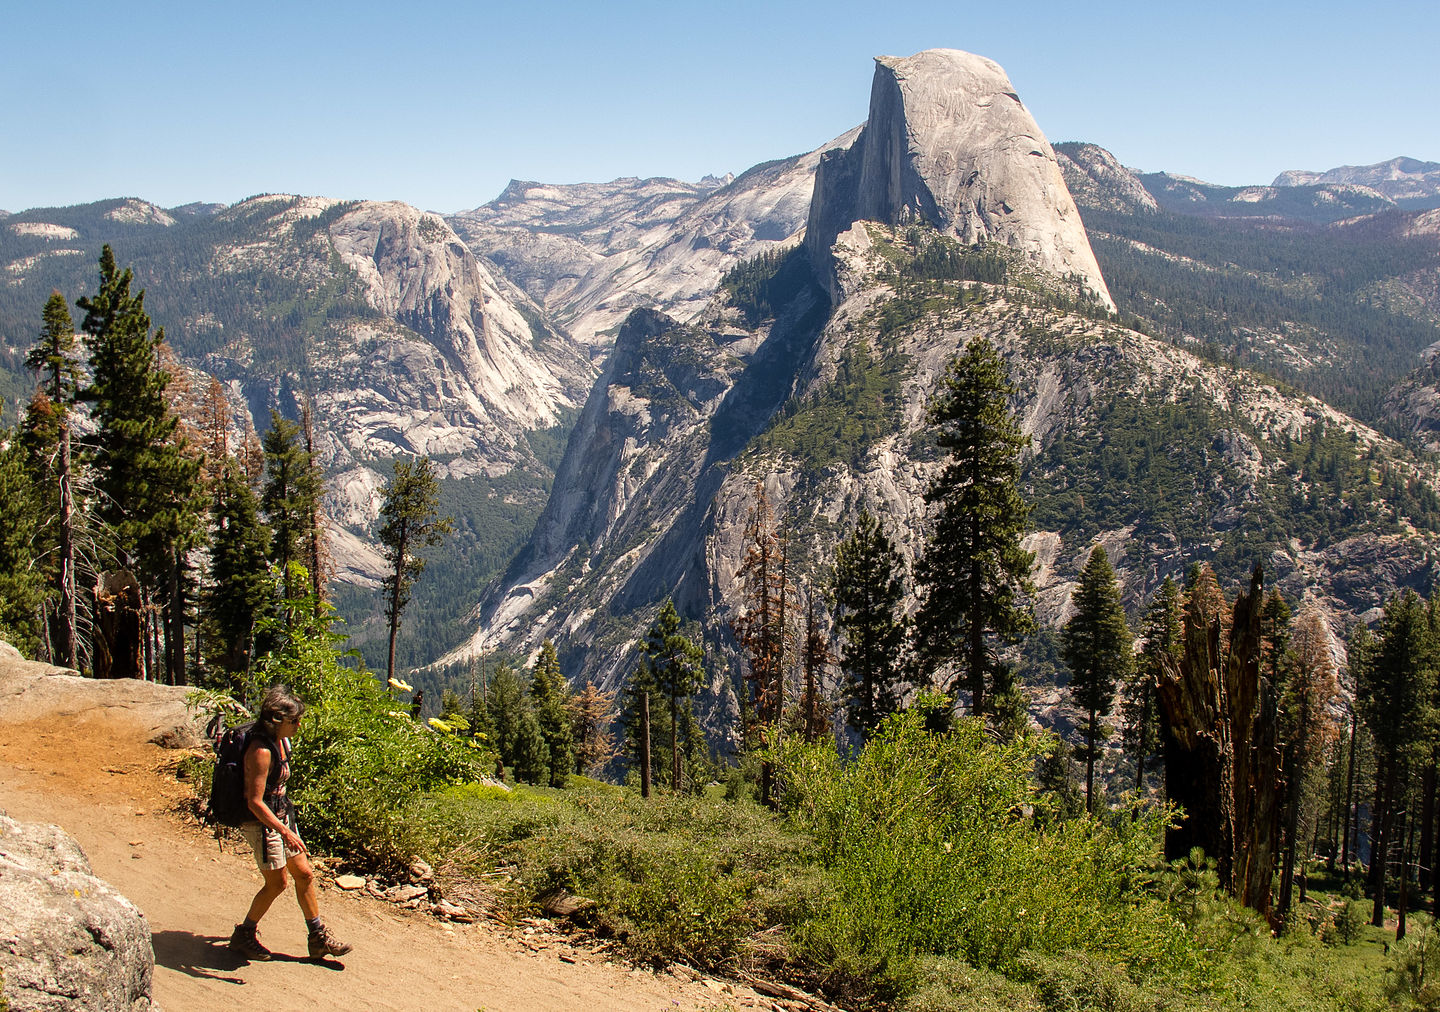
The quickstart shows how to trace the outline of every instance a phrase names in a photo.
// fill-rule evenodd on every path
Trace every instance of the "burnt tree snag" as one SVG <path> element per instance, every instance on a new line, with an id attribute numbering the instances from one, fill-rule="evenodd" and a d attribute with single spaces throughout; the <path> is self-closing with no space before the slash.
<path id="1" fill-rule="evenodd" d="M 1279 812 L 1279 786 L 1275 688 L 1260 674 L 1260 611 L 1263 600 L 1263 570 L 1256 566 L 1248 592 L 1236 596 L 1228 639 L 1222 646 L 1223 596 L 1208 600 L 1193 591 L 1185 613 L 1183 632 L 1184 653 L 1178 664 L 1166 658 L 1158 688 L 1166 764 L 1166 797 L 1184 810 L 1180 822 L 1166 833 L 1166 859 L 1183 860 L 1197 845 L 1215 860 L 1222 885 L 1245 905 L 1268 917 L 1271 912 L 1271 882 L 1274 871 Z"/>

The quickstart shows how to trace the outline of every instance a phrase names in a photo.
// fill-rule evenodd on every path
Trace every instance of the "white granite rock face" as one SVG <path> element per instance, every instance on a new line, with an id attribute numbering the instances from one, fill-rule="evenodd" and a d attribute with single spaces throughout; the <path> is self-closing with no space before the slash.
<path id="1" fill-rule="evenodd" d="M 150 928 L 142 912 L 105 882 L 95 877 L 88 860 L 78 844 L 57 826 L 18 823 L 0 814 L 0 966 L 4 972 L 4 998 L 13 1012 L 60 1012 L 140 1012 L 151 1009 L 153 962 Z"/>
<path id="2" fill-rule="evenodd" d="M 908 58 L 877 57 L 868 123 L 851 149 L 827 152 L 819 164 L 806 241 L 816 263 L 824 264 L 836 236 L 857 219 L 893 224 L 923 219 L 968 244 L 994 242 L 1021 252 L 1038 268 L 1056 276 L 1078 275 L 1109 309 L 1113 304 L 1053 151 L 1002 70 L 994 61 L 956 50 L 928 50 Z"/>
<path id="3" fill-rule="evenodd" d="M 1159 211 L 1159 205 L 1140 180 L 1135 171 L 1123 166 L 1111 152 L 1097 145 L 1085 143 L 1073 143 L 1056 146 L 1055 153 L 1069 191 L 1076 200 L 1088 207 L 1099 207 L 1124 212 L 1139 210 L 1154 212 Z"/>
<path id="4" fill-rule="evenodd" d="M 810 206 L 816 166 L 823 150 L 852 143 L 858 128 L 809 153 L 756 166 L 736 178 L 689 183 L 671 179 L 619 179 L 605 184 L 554 185 L 516 181 L 492 203 L 453 216 L 449 221 L 472 247 L 495 262 L 578 340 L 601 350 L 608 348 L 628 314 L 636 308 L 656 309 L 682 322 L 691 322 L 704 310 L 724 274 L 735 263 L 794 241 L 805 225 Z"/>

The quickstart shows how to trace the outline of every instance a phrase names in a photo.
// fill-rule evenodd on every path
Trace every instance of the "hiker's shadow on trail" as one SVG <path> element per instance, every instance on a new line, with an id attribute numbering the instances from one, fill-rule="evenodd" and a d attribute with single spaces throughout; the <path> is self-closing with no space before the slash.
<path id="1" fill-rule="evenodd" d="M 247 964 L 247 960 L 227 948 L 229 938 L 197 935 L 188 931 L 163 930 L 152 933 L 152 946 L 156 963 L 194 977 L 238 984 L 245 983 L 241 978 L 227 975 L 222 971 L 234 971 Z"/>
<path id="2" fill-rule="evenodd" d="M 247 965 L 250 961 L 228 949 L 228 937 L 199 935 L 186 931 L 165 930 L 152 933 L 152 945 L 156 963 L 189 976 L 240 985 L 245 983 L 243 978 L 229 974 Z M 274 952 L 269 960 L 273 962 L 301 962 L 332 970 L 344 970 L 344 963 L 331 959 L 314 959 Z"/>

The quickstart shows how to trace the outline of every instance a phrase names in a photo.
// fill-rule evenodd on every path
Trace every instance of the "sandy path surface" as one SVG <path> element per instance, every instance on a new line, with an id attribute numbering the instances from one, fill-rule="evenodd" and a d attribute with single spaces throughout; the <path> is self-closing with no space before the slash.
<path id="1" fill-rule="evenodd" d="M 249 856 L 232 848 L 222 851 L 209 831 L 180 815 L 188 789 L 172 775 L 181 753 L 144 742 L 149 722 L 131 706 L 96 706 L 88 699 L 78 706 L 0 707 L 0 809 L 19 821 L 57 823 L 77 839 L 99 874 L 144 910 L 152 930 L 155 959 L 153 998 L 164 1012 L 237 1008 L 377 1010 L 655 1010 L 778 1007 L 738 984 L 731 994 L 718 990 L 718 984 L 635 970 L 553 940 L 536 952 L 513 932 L 493 924 L 450 924 L 370 898 L 327 887 L 321 893 L 322 913 L 338 936 L 356 946 L 345 958 L 318 964 L 301 960 L 306 951 L 306 928 L 291 894 L 277 901 L 261 925 L 261 938 L 277 955 L 274 961 L 247 963 L 232 957 L 224 943 L 262 881 Z"/>

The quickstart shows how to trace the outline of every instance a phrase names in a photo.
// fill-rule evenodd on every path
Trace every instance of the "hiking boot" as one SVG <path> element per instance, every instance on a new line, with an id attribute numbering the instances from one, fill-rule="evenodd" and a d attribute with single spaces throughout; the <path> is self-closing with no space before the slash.
<path id="1" fill-rule="evenodd" d="M 346 954 L 352 950 L 353 946 L 338 940 L 326 925 L 322 924 L 310 931 L 308 937 L 308 951 L 311 959 L 322 959 L 328 956 L 338 957 Z"/>
<path id="2" fill-rule="evenodd" d="M 238 954 L 248 960 L 269 960 L 273 954 L 258 941 L 257 930 L 252 926 L 248 927 L 243 923 L 236 926 L 228 943 L 229 950 Z"/>

